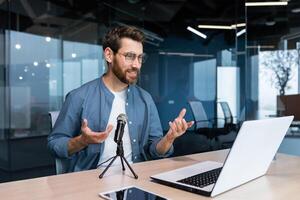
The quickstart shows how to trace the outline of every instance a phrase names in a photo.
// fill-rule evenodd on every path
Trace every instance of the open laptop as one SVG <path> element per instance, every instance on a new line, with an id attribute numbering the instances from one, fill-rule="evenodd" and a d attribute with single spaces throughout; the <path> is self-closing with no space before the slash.
<path id="1" fill-rule="evenodd" d="M 209 161 L 202 162 L 178 169 L 151 176 L 154 181 L 177 188 L 211 197 L 215 196 L 266 174 L 267 170 L 277 151 L 294 117 L 291 116 L 275 118 L 251 121 L 245 121 L 242 126 L 232 147 L 224 163 Z"/>

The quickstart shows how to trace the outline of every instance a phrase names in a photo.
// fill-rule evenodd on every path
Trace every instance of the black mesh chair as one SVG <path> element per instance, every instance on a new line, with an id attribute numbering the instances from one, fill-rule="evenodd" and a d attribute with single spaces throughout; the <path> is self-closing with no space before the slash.
<path id="1" fill-rule="evenodd" d="M 224 130 L 225 128 L 228 132 L 233 131 L 237 131 L 238 129 L 237 123 L 236 125 L 234 122 L 234 118 L 232 114 L 231 110 L 228 103 L 226 102 L 219 102 L 220 105 L 224 115 Z"/>
<path id="2" fill-rule="evenodd" d="M 200 100 L 193 100 L 188 102 L 192 112 L 194 120 L 194 131 L 200 134 L 204 135 L 209 139 L 214 139 L 216 135 L 213 129 L 214 129 L 216 123 L 215 122 L 213 119 L 208 119 L 206 112 Z"/>
<path id="3" fill-rule="evenodd" d="M 192 111 L 195 123 L 194 127 L 194 131 L 199 134 L 204 135 L 209 139 L 215 142 L 211 144 L 211 149 L 213 150 L 226 148 L 230 148 L 234 141 L 236 136 L 236 132 L 232 130 L 231 124 L 233 124 L 233 118 L 229 107 L 227 103 L 225 102 L 228 106 L 229 110 L 224 109 L 223 112 L 226 110 L 226 115 L 224 112 L 224 118 L 221 118 L 209 119 L 200 100 L 194 100 L 188 102 Z M 220 127 L 217 127 L 217 123 L 219 119 L 224 121 L 224 126 Z M 228 114 L 230 114 L 230 118 Z"/>
<path id="4" fill-rule="evenodd" d="M 224 132 L 227 133 L 219 136 L 220 148 L 222 149 L 227 148 L 231 148 L 236 137 L 239 129 L 239 127 L 238 123 L 235 123 L 234 120 L 235 117 L 233 116 L 230 108 L 228 103 L 226 102 L 219 102 L 220 105 L 224 116 Z M 237 119 L 236 121 L 238 121 Z"/>

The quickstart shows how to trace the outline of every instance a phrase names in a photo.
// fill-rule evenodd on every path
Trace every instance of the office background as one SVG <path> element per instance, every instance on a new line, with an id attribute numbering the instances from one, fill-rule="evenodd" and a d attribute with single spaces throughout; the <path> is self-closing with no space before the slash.
<path id="1" fill-rule="evenodd" d="M 102 50 L 102 37 L 109 28 L 116 25 L 133 25 L 142 29 L 146 35 L 144 50 L 147 54 L 148 58 L 142 69 L 138 84 L 151 94 L 156 104 L 164 131 L 168 130 L 168 121 L 172 120 L 183 107 L 187 108 L 187 120 L 191 120 L 195 117 L 189 104 L 190 101 L 201 101 L 208 119 L 225 118 L 219 102 L 228 102 L 236 126 L 245 120 L 259 119 L 290 114 L 299 115 L 280 149 L 280 151 L 300 155 L 300 150 L 296 148 L 300 142 L 298 121 L 300 120 L 298 103 L 300 82 L 299 78 L 300 20 L 300 2 L 296 0 L 287 1 L 287 5 L 271 6 L 245 6 L 246 1 L 234 0 L 203 0 L 199 1 L 189 0 L 130 0 L 108 1 L 93 0 L 89 1 L 71 0 L 0 0 L 0 182 L 9 181 L 55 174 L 55 159 L 48 153 L 46 138 L 51 128 L 48 112 L 60 109 L 67 93 L 83 84 L 100 76 L 105 72 Z M 209 151 L 229 146 L 214 146 L 211 140 L 191 129 L 185 136 L 176 142 L 176 155 Z M 198 30 L 204 35 L 199 36 L 190 31 L 188 27 Z M 218 25 L 223 27 L 202 28 L 198 25 Z M 216 126 L 222 126 L 222 121 L 217 120 Z M 192 152 L 186 150 L 188 146 L 193 146 Z"/>

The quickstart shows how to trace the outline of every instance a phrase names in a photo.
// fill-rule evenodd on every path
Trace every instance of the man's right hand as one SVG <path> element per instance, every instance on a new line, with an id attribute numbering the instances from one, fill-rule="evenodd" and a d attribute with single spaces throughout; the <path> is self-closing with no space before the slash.
<path id="1" fill-rule="evenodd" d="M 113 128 L 113 126 L 112 125 L 108 125 L 107 129 L 105 131 L 101 132 L 95 132 L 91 130 L 88 126 L 88 122 L 85 118 L 82 122 L 81 129 L 81 139 L 83 143 L 87 145 L 90 144 L 95 144 L 102 143 L 108 136 Z"/>
<path id="2" fill-rule="evenodd" d="M 79 151 L 84 148 L 90 144 L 97 144 L 103 142 L 108 136 L 113 128 L 113 126 L 112 125 L 108 125 L 107 129 L 105 131 L 101 132 L 97 132 L 93 131 L 88 127 L 88 123 L 86 119 L 85 118 L 82 122 L 81 129 L 81 133 L 80 135 L 69 140 L 68 147 L 68 154 L 71 155 Z"/>

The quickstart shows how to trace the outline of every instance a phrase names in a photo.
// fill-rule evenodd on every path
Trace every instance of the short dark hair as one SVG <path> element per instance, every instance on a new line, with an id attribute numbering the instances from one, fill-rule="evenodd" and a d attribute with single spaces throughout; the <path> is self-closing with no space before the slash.
<path id="1" fill-rule="evenodd" d="M 145 39 L 144 33 L 135 27 L 131 26 L 119 26 L 117 27 L 116 27 L 107 32 L 108 33 L 104 36 L 102 46 L 103 44 L 103 50 L 107 48 L 107 47 L 111 48 L 113 52 L 118 52 L 118 51 L 120 47 L 120 40 L 123 38 L 129 38 L 135 41 L 140 42 L 143 44 Z"/>

